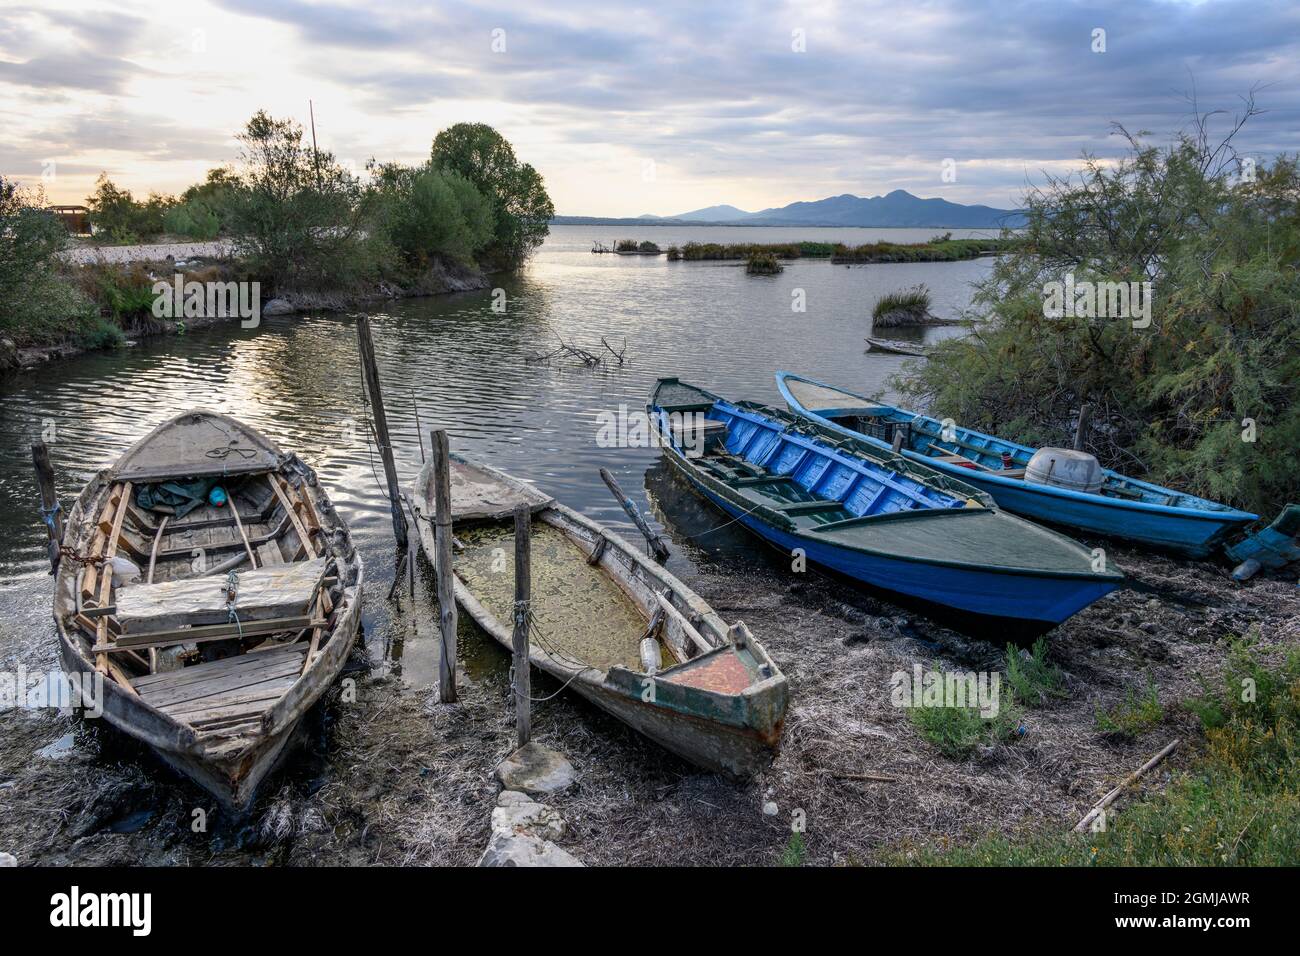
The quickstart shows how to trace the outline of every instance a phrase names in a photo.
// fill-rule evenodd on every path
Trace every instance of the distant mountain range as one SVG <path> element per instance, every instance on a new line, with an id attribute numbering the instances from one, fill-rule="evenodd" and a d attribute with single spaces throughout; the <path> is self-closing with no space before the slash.
<path id="1" fill-rule="evenodd" d="M 556 224 L 629 225 L 661 225 L 684 224 L 702 225 L 890 227 L 995 229 L 1023 225 L 1024 217 L 1019 211 L 994 208 L 982 205 L 964 205 L 937 198 L 922 199 L 903 190 L 895 190 L 885 195 L 867 198 L 846 194 L 814 201 L 803 201 L 750 213 L 730 205 L 715 205 L 668 217 L 648 215 L 632 218 L 612 218 L 569 216 L 556 216 L 551 221 Z"/>

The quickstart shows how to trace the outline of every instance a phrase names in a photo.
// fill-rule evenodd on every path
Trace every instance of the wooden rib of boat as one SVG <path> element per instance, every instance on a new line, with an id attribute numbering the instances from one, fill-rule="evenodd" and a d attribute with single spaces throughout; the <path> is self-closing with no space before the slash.
<path id="1" fill-rule="evenodd" d="M 746 778 L 768 765 L 779 744 L 787 703 L 787 679 L 740 620 L 729 626 L 681 581 L 610 531 L 505 472 L 452 455 L 452 522 L 460 548 L 453 562 L 456 602 L 490 635 L 507 649 L 512 647 L 514 578 L 513 553 L 513 509 L 522 502 L 532 508 L 532 611 L 536 624 L 530 642 L 531 664 L 669 750 L 705 769 Z M 411 494 L 423 551 L 432 564 L 435 560 L 432 462 L 419 475 Z"/>
<path id="2" fill-rule="evenodd" d="M 902 455 L 972 485 L 991 495 L 1003 508 L 1032 519 L 1194 557 L 1207 556 L 1236 531 L 1257 520 L 1257 516 L 1226 505 L 1103 469 L 1101 487 L 1097 493 L 1025 481 L 1025 471 L 1036 449 L 959 426 L 946 432 L 940 420 L 893 406 L 876 403 L 861 395 L 787 372 L 777 372 L 777 385 L 791 411 L 841 433 L 861 438 L 880 448 L 891 447 L 894 432 L 902 432 Z"/>
<path id="3" fill-rule="evenodd" d="M 870 337 L 865 337 L 869 351 L 917 357 L 924 357 L 929 355 L 932 347 L 921 343 Z"/>
<path id="4" fill-rule="evenodd" d="M 359 628 L 363 568 L 349 533 L 311 468 L 251 428 L 223 414 L 194 409 L 158 426 L 88 483 L 71 510 L 65 532 L 53 608 L 65 673 L 102 676 L 102 716 L 113 726 L 151 747 L 163 760 L 234 810 L 246 809 L 260 783 L 288 751 L 301 718 L 339 675 Z M 207 481 L 225 491 L 225 505 L 187 508 L 157 504 L 152 492 L 141 505 L 140 493 L 169 483 Z M 87 710 L 95 707 L 94 694 L 82 694 Z"/>
<path id="5" fill-rule="evenodd" d="M 733 403 L 703 389 L 667 377 L 658 382 L 647 407 L 668 460 L 697 490 L 739 523 L 788 554 L 801 552 L 808 560 L 878 588 L 1027 631 L 1054 626 L 1116 588 L 1123 577 L 1114 569 L 1094 568 L 1093 556 L 1077 542 L 1004 512 L 979 490 L 856 440 L 842 437 L 789 413 L 750 402 Z"/>

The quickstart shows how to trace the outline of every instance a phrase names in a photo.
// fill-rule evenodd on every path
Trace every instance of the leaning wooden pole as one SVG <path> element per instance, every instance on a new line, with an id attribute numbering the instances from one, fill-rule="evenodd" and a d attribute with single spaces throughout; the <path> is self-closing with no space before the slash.
<path id="1" fill-rule="evenodd" d="M 49 539 L 48 548 L 51 574 L 56 573 L 59 565 L 60 547 L 63 537 L 63 520 L 55 487 L 53 467 L 50 461 L 48 448 L 42 440 L 31 445 L 34 466 L 42 504 L 42 517 L 46 525 Z"/>
<path id="2" fill-rule="evenodd" d="M 666 561 L 670 555 L 669 548 L 660 536 L 655 534 L 640 514 L 631 500 L 623 491 L 609 471 L 604 468 L 599 468 L 600 475 L 625 512 L 644 536 L 656 558 L 661 562 Z"/>
<path id="3" fill-rule="evenodd" d="M 385 474 L 391 514 L 397 544 L 400 551 L 405 552 L 408 546 L 407 527 L 401 503 L 398 479 L 386 418 L 372 336 L 368 316 L 363 314 L 358 319 L 359 348 Z"/>
<path id="4" fill-rule="evenodd" d="M 435 555 L 434 560 L 440 616 L 441 651 L 439 665 L 439 698 L 444 704 L 457 701 L 455 678 L 457 651 L 457 619 L 452 558 L 452 516 L 449 445 L 447 434 L 443 429 L 431 432 L 431 453 L 433 457 L 435 493 L 435 513 L 434 517 Z"/>
<path id="5" fill-rule="evenodd" d="M 529 620 L 531 600 L 531 508 L 526 504 L 518 504 L 514 512 L 515 562 L 515 585 L 513 651 L 514 691 L 517 735 L 517 744 L 522 747 L 531 740 L 531 697 L 529 635 Z"/>

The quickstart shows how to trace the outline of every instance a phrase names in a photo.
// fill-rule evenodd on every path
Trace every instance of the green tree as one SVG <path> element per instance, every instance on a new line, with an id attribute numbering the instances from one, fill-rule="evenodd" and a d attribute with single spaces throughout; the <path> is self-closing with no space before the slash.
<path id="1" fill-rule="evenodd" d="M 223 182 L 230 190 L 225 206 L 235 248 L 253 270 L 278 291 L 346 288 L 369 280 L 376 270 L 361 229 L 362 191 L 358 181 L 329 153 L 303 145 L 303 127 L 293 120 L 273 118 L 264 111 L 257 111 L 240 134 L 242 170 L 237 181 Z"/>
<path id="2" fill-rule="evenodd" d="M 38 191 L 25 190 L 16 183 L 0 176 L 0 333 L 13 338 L 17 345 L 39 344 L 57 341 L 81 329 L 90 318 L 89 306 L 60 272 L 58 254 L 67 244 L 67 231 L 55 217 L 44 210 L 44 196 Z"/>
<path id="3" fill-rule="evenodd" d="M 177 204 L 170 209 L 164 217 L 165 232 L 201 240 L 215 239 L 222 231 L 228 231 L 227 224 L 231 199 L 240 186 L 239 178 L 225 167 L 217 167 L 208 171 L 204 182 L 190 186 L 181 195 Z"/>
<path id="4" fill-rule="evenodd" d="M 176 201 L 173 197 L 152 193 L 144 203 L 135 200 L 130 190 L 120 188 L 113 183 L 104 171 L 97 180 L 94 193 L 87 197 L 86 203 L 90 210 L 90 222 L 99 236 L 116 243 L 134 243 L 160 234 L 164 229 L 164 218 Z"/>
<path id="5" fill-rule="evenodd" d="M 493 128 L 483 123 L 460 123 L 441 131 L 434 140 L 431 153 L 431 162 L 434 167 L 458 173 L 475 186 L 493 205 L 495 216 L 493 240 L 484 253 L 486 264 L 497 269 L 520 265 L 545 238 L 549 231 L 549 220 L 554 216 L 554 206 L 545 188 L 542 178 L 530 164 L 520 163 L 510 143 Z"/>
<path id="6" fill-rule="evenodd" d="M 476 256 L 494 238 L 495 216 L 491 203 L 468 179 L 455 172 L 426 165 L 414 168 L 393 164 L 372 167 L 376 200 L 371 209 L 372 232 L 387 239 L 408 265 L 419 268 L 436 258 L 448 258 L 464 264 L 473 264 Z"/>
<path id="7" fill-rule="evenodd" d="M 1163 149 L 1130 135 L 1128 154 L 1113 164 L 1086 157 L 1081 176 L 1050 180 L 1024 197 L 1028 224 L 977 290 L 969 316 L 982 323 L 970 338 L 946 342 L 894 383 L 905 395 L 939 415 L 1034 445 L 1067 444 L 1080 403 L 1089 402 L 1095 413 L 1087 447 L 1107 465 L 1191 492 L 1266 513 L 1300 495 L 1300 473 L 1293 464 L 1300 433 L 1300 180 L 1295 157 L 1282 156 L 1259 170 L 1234 154 L 1231 135 L 1216 143 L 1206 134 L 1207 116 L 1200 116 L 1191 131 Z M 1108 316 L 1045 316 L 1047 284 L 1071 274 L 1078 281 L 1151 282 L 1150 324 Z M 1255 111 L 1250 103 L 1237 128 Z"/>

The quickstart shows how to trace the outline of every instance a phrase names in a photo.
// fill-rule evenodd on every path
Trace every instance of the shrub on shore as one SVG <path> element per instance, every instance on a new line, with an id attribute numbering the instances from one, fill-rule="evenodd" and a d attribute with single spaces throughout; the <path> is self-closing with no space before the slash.
<path id="1" fill-rule="evenodd" d="M 1122 866 L 1286 866 L 1300 858 L 1300 651 L 1292 650 L 1284 662 L 1266 666 L 1247 642 L 1236 643 L 1217 687 L 1206 685 L 1205 695 L 1184 705 L 1199 718 L 1203 737 L 1199 756 L 1164 790 L 1109 814 L 1105 831 L 1092 833 L 1041 831 L 1017 837 L 999 835 L 946 851 L 924 848 L 890 862 L 926 865 L 983 866 L 1117 865 Z"/>
<path id="2" fill-rule="evenodd" d="M 979 336 L 940 343 L 927 362 L 908 367 L 893 384 L 908 400 L 932 414 L 1031 445 L 1069 445 L 1079 406 L 1090 403 L 1094 422 L 1085 447 L 1110 468 L 1265 514 L 1300 496 L 1300 471 L 1294 467 L 1294 450 L 1300 443 L 1300 175 L 1295 157 L 1282 156 L 1242 177 L 1229 141 L 1220 144 L 1193 134 L 1160 149 L 1131 136 L 1128 155 L 1115 164 L 1086 159 L 1082 176 L 1050 181 L 1024 198 L 1028 225 L 976 291 L 969 317 L 984 324 Z M 1119 316 L 1099 316 L 1086 306 L 1049 317 L 1048 288 L 1071 277 L 1073 282 L 1115 282 L 1146 305 Z"/>
<path id="3" fill-rule="evenodd" d="M 93 318 L 91 306 L 62 272 L 58 254 L 67 244 L 67 233 L 62 224 L 43 209 L 44 197 L 38 192 L 25 190 L 0 176 L 0 335 L 10 338 L 19 346 L 51 344 L 84 334 L 91 328 Z"/>
<path id="4" fill-rule="evenodd" d="M 462 264 L 472 264 L 476 256 L 493 240 L 495 219 L 491 203 L 464 177 L 453 171 L 435 168 L 427 164 L 415 168 L 389 164 L 375 168 L 371 207 L 368 211 L 370 235 L 389 241 L 407 266 L 416 269 L 427 267 L 434 259 L 447 258 Z"/>

